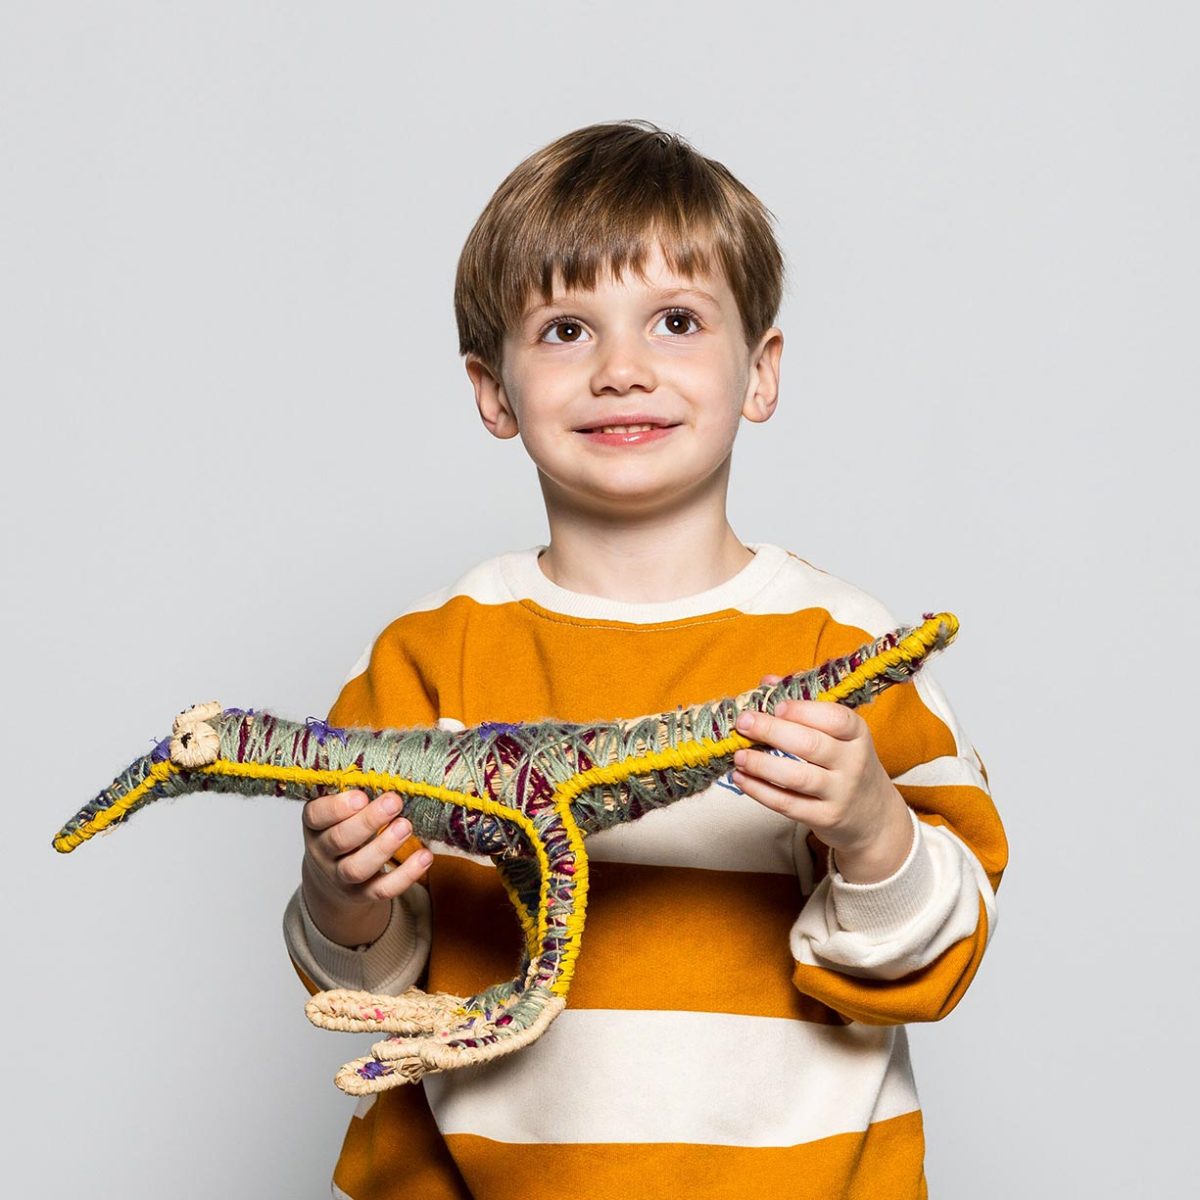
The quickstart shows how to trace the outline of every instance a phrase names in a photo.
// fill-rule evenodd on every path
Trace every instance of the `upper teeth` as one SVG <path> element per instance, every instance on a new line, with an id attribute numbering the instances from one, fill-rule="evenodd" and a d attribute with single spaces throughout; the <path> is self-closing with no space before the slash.
<path id="1" fill-rule="evenodd" d="M 615 425 L 602 427 L 597 431 L 605 433 L 623 433 L 649 430 L 656 427 L 648 423 L 638 425 Z"/>

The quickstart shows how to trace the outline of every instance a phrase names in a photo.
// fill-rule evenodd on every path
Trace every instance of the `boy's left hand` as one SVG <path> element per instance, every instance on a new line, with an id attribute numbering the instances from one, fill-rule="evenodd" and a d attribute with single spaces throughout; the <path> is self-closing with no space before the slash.
<path id="1" fill-rule="evenodd" d="M 912 846 L 913 832 L 907 805 L 879 760 L 868 725 L 853 709 L 829 701 L 793 700 L 780 704 L 773 715 L 747 711 L 739 717 L 736 729 L 746 737 L 798 757 L 801 761 L 754 749 L 738 750 L 734 756 L 733 782 L 753 800 L 809 827 L 824 844 L 836 850 L 838 872 L 849 882 L 870 883 L 886 879 L 903 864 Z M 762 683 L 777 683 L 779 676 L 766 676 Z"/>

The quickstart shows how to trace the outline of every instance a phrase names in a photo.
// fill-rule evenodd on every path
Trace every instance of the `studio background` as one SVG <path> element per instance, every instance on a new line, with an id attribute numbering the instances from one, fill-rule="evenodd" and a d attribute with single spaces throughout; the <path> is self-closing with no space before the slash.
<path id="1" fill-rule="evenodd" d="M 522 157 L 571 128 L 639 116 L 680 133 L 731 170 L 773 210 L 787 261 L 781 408 L 767 426 L 745 426 L 735 452 L 730 519 L 745 541 L 774 541 L 879 596 L 902 621 L 947 607 L 963 621 L 958 643 L 932 667 L 984 759 L 1012 846 L 995 935 L 973 987 L 947 1020 L 910 1029 L 934 1198 L 1184 1196 L 1193 1180 L 1196 816 L 1190 623 L 1195 619 L 1197 164 L 1196 9 L 1183 3 L 633 4 L 403 6 L 383 3 L 9 3 L 0 10 L 0 287 L 4 553 L 3 756 L 9 765 L 2 929 L 6 1194 L 43 1197 L 323 1197 L 354 1102 L 333 1087 L 333 1071 L 371 1041 L 312 1029 L 279 929 L 302 855 L 299 805 L 211 796 L 166 803 L 67 859 L 49 849 L 53 832 L 192 701 L 208 700 L 322 716 L 363 647 L 399 610 L 484 557 L 546 539 L 535 475 L 518 442 L 494 442 L 479 423 L 457 348 L 451 288 L 460 245 L 495 187 Z"/>

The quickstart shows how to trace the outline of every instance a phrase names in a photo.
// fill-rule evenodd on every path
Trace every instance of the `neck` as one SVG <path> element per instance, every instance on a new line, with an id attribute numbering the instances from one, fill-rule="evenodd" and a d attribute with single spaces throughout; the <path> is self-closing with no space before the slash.
<path id="1" fill-rule="evenodd" d="M 574 592 L 633 603 L 670 601 L 713 589 L 731 578 L 755 557 L 730 527 L 723 502 L 615 520 L 610 515 L 547 506 L 551 542 L 538 561 L 542 571 L 554 584 Z"/>

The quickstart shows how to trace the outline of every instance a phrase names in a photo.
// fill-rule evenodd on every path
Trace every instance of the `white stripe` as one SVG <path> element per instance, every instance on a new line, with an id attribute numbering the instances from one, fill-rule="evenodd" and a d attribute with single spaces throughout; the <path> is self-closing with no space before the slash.
<path id="1" fill-rule="evenodd" d="M 685 619 L 731 607 L 751 615 L 790 614 L 809 608 L 824 608 L 838 623 L 856 626 L 876 637 L 898 625 L 881 602 L 855 585 L 818 568 L 781 547 L 768 543 L 748 543 L 756 558 L 731 579 L 707 591 L 669 601 L 630 602 L 572 592 L 554 585 L 542 572 L 537 560 L 545 545 L 538 545 L 484 560 L 451 584 L 430 592 L 411 603 L 395 619 L 420 612 L 434 611 L 458 596 L 485 605 L 499 605 L 529 598 L 553 611 L 590 619 L 645 623 Z M 784 663 L 780 671 L 791 669 Z"/>
<path id="2" fill-rule="evenodd" d="M 697 1012 L 566 1009 L 534 1045 L 484 1066 L 426 1076 L 423 1085 L 442 1134 L 468 1133 L 507 1143 L 682 1143 L 739 1146 L 793 1146 L 842 1133 L 866 1130 L 869 1124 L 918 1109 L 903 1026 L 827 1026 L 797 1020 Z"/>
<path id="3" fill-rule="evenodd" d="M 986 793 L 989 789 L 975 763 L 968 759 L 946 755 L 918 765 L 899 775 L 891 777 L 894 784 L 930 787 L 949 785 L 977 787 Z"/>
<path id="4" fill-rule="evenodd" d="M 798 823 L 744 795 L 740 790 L 717 783 L 700 793 L 655 810 L 634 821 L 588 836 L 587 849 L 591 860 L 733 871 L 793 874 L 796 869 L 793 846 Z"/>

